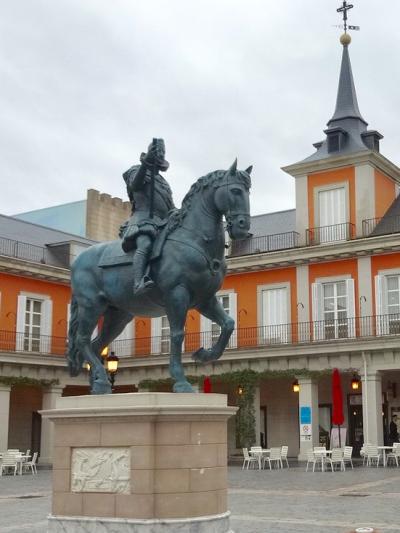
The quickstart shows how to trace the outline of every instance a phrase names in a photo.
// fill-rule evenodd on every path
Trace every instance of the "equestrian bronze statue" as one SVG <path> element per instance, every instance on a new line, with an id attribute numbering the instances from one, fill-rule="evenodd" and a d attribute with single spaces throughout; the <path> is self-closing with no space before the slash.
<path id="1" fill-rule="evenodd" d="M 111 385 L 100 354 L 122 331 L 135 316 L 156 317 L 167 315 L 170 326 L 171 349 L 169 366 L 175 392 L 194 392 L 185 376 L 181 357 L 187 311 L 194 309 L 220 326 L 221 330 L 218 340 L 209 350 L 201 347 L 192 355 L 196 362 L 213 362 L 221 357 L 235 326 L 234 320 L 226 313 L 216 296 L 226 274 L 224 216 L 228 233 L 231 239 L 241 239 L 247 237 L 250 225 L 249 191 L 251 186 L 251 166 L 245 171 L 238 171 L 236 162 L 227 170 L 213 171 L 197 180 L 186 195 L 179 210 L 174 209 L 170 187 L 158 172 L 167 170 L 164 142 L 154 139 L 147 154 L 142 154 L 141 165 L 132 168 L 123 175 L 133 207 L 132 217 L 123 227 L 120 239 L 95 245 L 82 252 L 73 263 L 71 274 L 72 296 L 67 359 L 71 375 L 76 376 L 82 371 L 85 361 L 91 365 L 91 394 L 111 394 Z M 92 334 L 102 316 L 104 321 L 97 337 L 91 341 Z"/>

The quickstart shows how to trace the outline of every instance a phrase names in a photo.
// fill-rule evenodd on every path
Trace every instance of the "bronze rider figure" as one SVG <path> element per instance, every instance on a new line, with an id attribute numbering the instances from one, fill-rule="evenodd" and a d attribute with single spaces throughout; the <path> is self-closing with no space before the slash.
<path id="1" fill-rule="evenodd" d="M 165 145 L 163 139 L 153 139 L 146 154 L 142 153 L 140 157 L 141 164 L 133 166 L 122 175 L 127 187 L 127 191 L 132 207 L 131 218 L 121 227 L 122 247 L 126 253 L 136 248 L 133 260 L 134 284 L 134 291 L 136 295 L 154 286 L 154 283 L 146 272 L 152 248 L 153 243 L 161 227 L 166 224 L 170 211 L 175 209 L 171 189 L 168 183 L 158 172 L 168 170 L 169 164 L 165 159 Z"/>

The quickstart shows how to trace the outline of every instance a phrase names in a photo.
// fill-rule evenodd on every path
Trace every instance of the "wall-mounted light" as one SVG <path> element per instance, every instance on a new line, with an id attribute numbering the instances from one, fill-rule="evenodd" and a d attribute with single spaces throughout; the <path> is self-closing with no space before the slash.
<path id="1" fill-rule="evenodd" d="M 352 379 L 351 382 L 351 387 L 353 391 L 359 390 L 360 386 L 360 380 L 356 374 L 354 374 Z"/>
<path id="2" fill-rule="evenodd" d="M 106 358 L 108 355 L 108 351 L 109 349 L 107 345 L 102 351 L 101 354 L 102 357 Z"/>
<path id="3" fill-rule="evenodd" d="M 297 305 L 297 309 L 300 305 L 303 310 L 304 308 L 304 304 L 302 302 L 298 302 Z"/>
<path id="4" fill-rule="evenodd" d="M 243 386 L 239 385 L 237 389 L 237 394 L 240 396 L 244 394 L 244 390 Z"/>
<path id="5" fill-rule="evenodd" d="M 298 380 L 295 380 L 292 384 L 292 389 L 294 393 L 299 393 L 300 389 L 300 384 L 299 386 Z"/>

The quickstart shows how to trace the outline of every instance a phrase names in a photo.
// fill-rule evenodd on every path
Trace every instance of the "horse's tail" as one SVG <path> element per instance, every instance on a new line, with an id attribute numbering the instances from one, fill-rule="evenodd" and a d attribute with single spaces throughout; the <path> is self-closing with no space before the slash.
<path id="1" fill-rule="evenodd" d="M 72 297 L 70 309 L 70 318 L 68 336 L 68 345 L 67 356 L 68 364 L 70 375 L 74 377 L 79 375 L 81 371 L 83 363 L 83 359 L 77 346 L 76 339 L 77 332 L 78 326 L 78 303 L 75 297 Z"/>

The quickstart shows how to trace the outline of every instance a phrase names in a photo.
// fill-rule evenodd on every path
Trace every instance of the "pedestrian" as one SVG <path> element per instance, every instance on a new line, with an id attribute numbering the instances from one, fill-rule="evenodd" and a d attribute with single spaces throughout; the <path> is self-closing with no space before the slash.
<path id="1" fill-rule="evenodd" d="M 390 423 L 389 430 L 389 437 L 391 441 L 391 443 L 398 442 L 399 442 L 398 428 L 397 423 L 397 415 L 393 415 L 392 420 Z"/>

